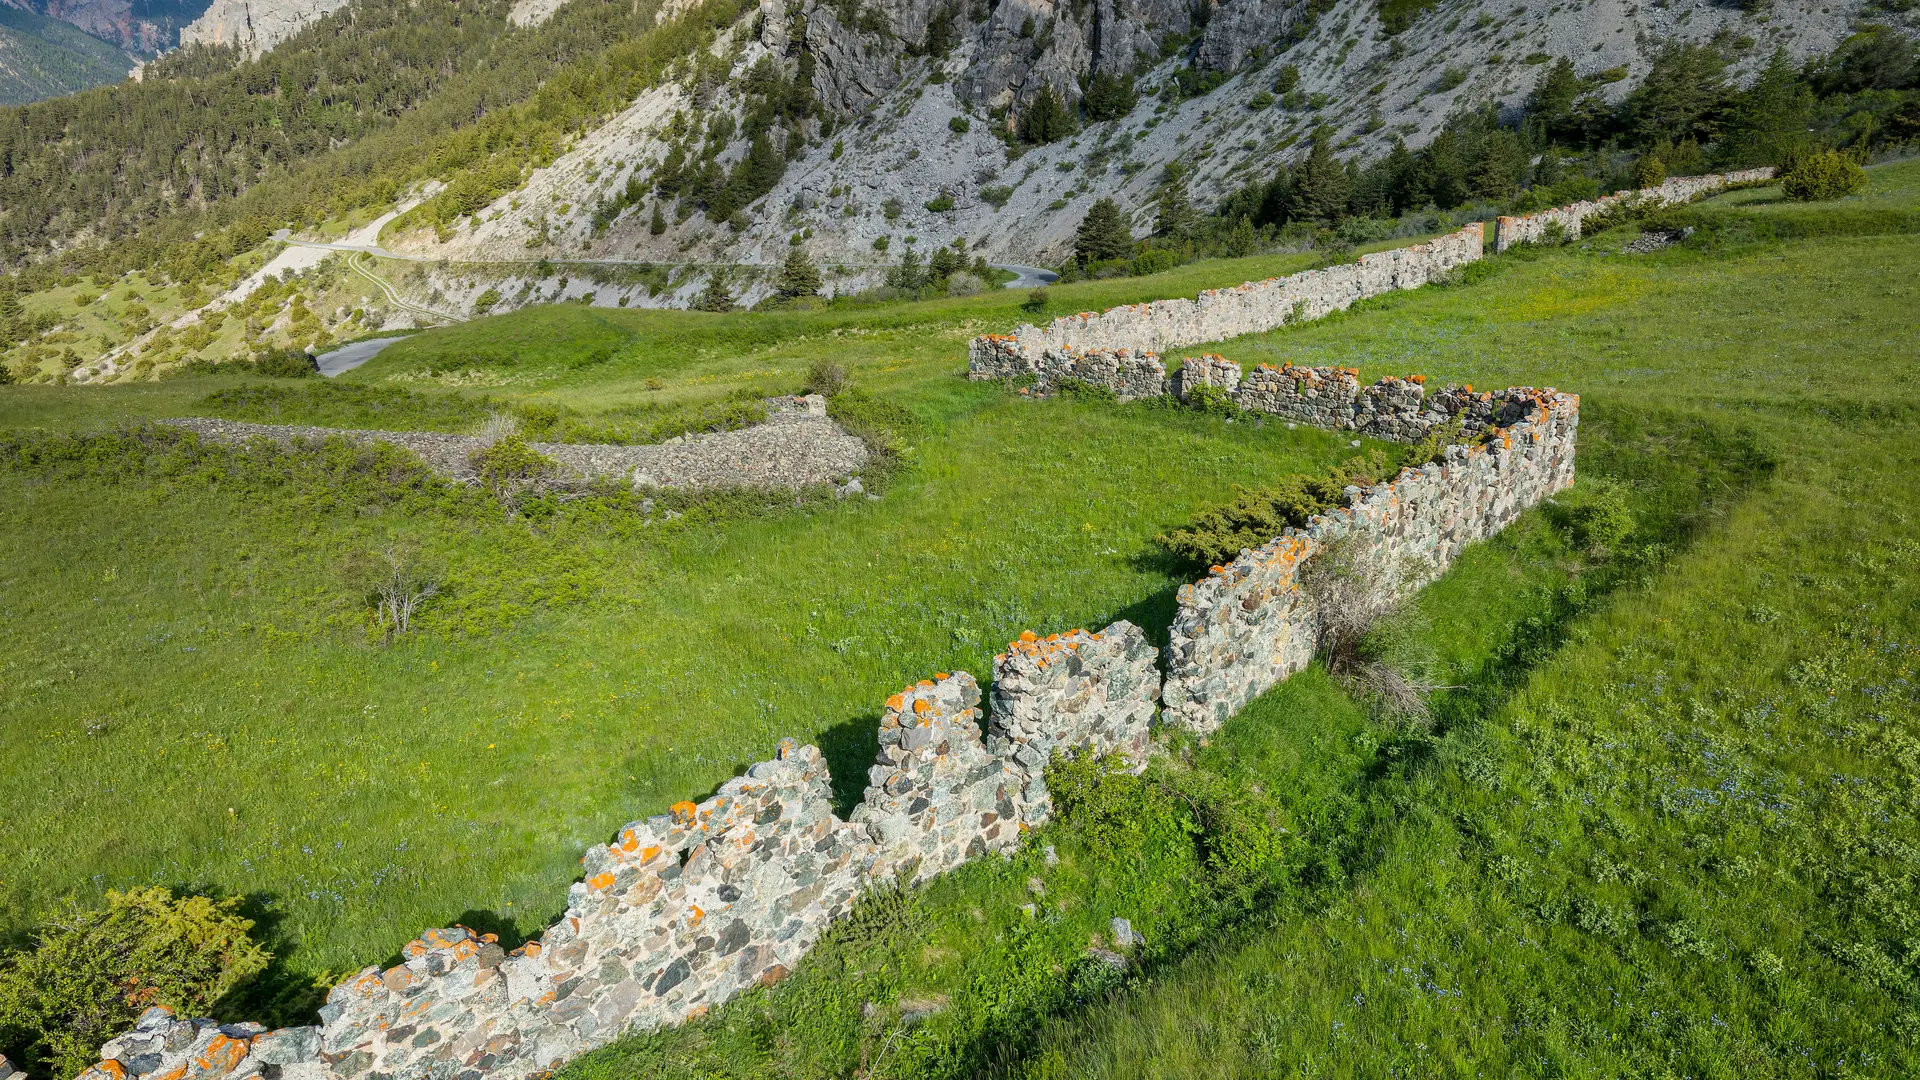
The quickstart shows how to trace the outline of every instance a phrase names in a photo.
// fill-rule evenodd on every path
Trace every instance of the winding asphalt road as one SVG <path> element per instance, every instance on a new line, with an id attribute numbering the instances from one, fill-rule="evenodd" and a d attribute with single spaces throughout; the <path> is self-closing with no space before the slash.
<path id="1" fill-rule="evenodd" d="M 402 339 L 404 335 L 357 341 L 320 354 L 317 358 L 319 375 L 331 378 L 363 365 L 387 346 Z"/>
<path id="2" fill-rule="evenodd" d="M 1019 275 L 1016 279 L 1007 283 L 1004 287 L 1009 289 L 1018 288 L 1030 288 L 1048 285 L 1057 281 L 1059 276 L 1056 272 L 1042 268 L 1010 264 L 990 264 L 996 269 L 1006 270 Z"/>

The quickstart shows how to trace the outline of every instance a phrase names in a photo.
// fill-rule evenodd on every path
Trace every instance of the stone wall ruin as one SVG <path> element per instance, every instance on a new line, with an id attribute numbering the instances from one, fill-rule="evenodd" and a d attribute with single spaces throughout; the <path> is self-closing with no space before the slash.
<path id="1" fill-rule="evenodd" d="M 1502 216 L 1496 220 L 1494 247 L 1496 254 L 1522 243 L 1562 242 L 1580 239 L 1584 220 L 1622 203 L 1661 205 L 1684 203 L 1737 186 L 1764 182 L 1772 179 L 1777 171 L 1772 166 L 1729 173 L 1673 178 L 1653 187 L 1617 193 L 1523 216 Z"/>
<path id="2" fill-rule="evenodd" d="M 820 750 L 791 741 L 704 800 L 624 827 L 609 844 L 589 848 L 562 920 L 511 952 L 492 936 L 456 926 L 425 931 L 391 968 L 368 967 L 332 990 L 316 1025 L 272 1031 L 149 1010 L 79 1080 L 527 1080 L 631 1031 L 655 1029 L 701 1016 L 747 988 L 781 981 L 869 888 L 924 881 L 975 857 L 1012 848 L 1053 811 L 1044 770 L 1056 750 L 1120 756 L 1144 769 L 1155 725 L 1207 736 L 1254 697 L 1312 661 L 1321 622 L 1301 573 L 1314 554 L 1345 538 L 1396 574 L 1390 588 L 1403 593 L 1440 573 L 1466 544 L 1495 534 L 1528 507 L 1572 482 L 1579 399 L 1550 390 L 1430 389 L 1420 376 L 1361 386 L 1353 369 L 1258 366 L 1251 373 L 1217 356 L 1191 359 L 1170 380 L 1151 349 L 1050 339 L 1045 349 L 1014 337 L 976 341 L 970 363 L 975 377 L 1072 375 L 1136 398 L 1211 388 L 1240 407 L 1320 427 L 1410 442 L 1456 420 L 1474 445 L 1450 445 L 1443 458 L 1368 489 L 1348 488 L 1344 508 L 1317 516 L 1180 590 L 1164 665 L 1142 629 L 1123 620 L 1094 633 L 1024 634 L 997 657 L 986 715 L 979 686 L 967 672 L 939 673 L 888 699 L 863 802 L 844 820 L 833 813 L 830 778 Z M 1156 348 L 1175 340 L 1224 338 L 1304 302 L 1281 280 L 1201 302 L 1187 324 L 1142 314 Z M 1478 226 L 1457 248 L 1375 261 L 1356 282 L 1406 281 L 1479 256 Z M 1365 290 L 1356 288 L 1306 304 L 1345 305 Z M 1116 335 L 1124 319 L 1083 324 Z"/>
<path id="3" fill-rule="evenodd" d="M 1481 258 L 1484 245 L 1483 225 L 1477 222 L 1425 243 L 1363 255 L 1355 262 L 1199 293 L 1195 299 L 1167 299 L 1057 318 L 1044 328 L 1024 324 L 1011 335 L 986 335 L 975 340 L 970 349 L 970 377 L 999 379 L 1028 375 L 1043 376 L 1082 364 L 1104 365 L 1131 359 L 1121 365 L 1133 378 L 1087 380 L 1113 386 L 1123 399 L 1155 395 L 1165 389 L 1143 393 L 1152 378 L 1136 359 L 1170 349 L 1267 331 L 1284 325 L 1315 320 L 1367 298 L 1402 289 L 1419 288 L 1460 266 Z"/>

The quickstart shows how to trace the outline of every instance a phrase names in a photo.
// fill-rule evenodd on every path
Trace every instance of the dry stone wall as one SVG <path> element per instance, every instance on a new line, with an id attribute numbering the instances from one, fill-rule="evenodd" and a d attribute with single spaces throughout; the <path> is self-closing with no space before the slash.
<path id="1" fill-rule="evenodd" d="M 1496 429 L 1478 446 L 1448 446 L 1444 461 L 1409 470 L 1371 489 L 1348 488 L 1346 506 L 1284 533 L 1259 549 L 1243 551 L 1230 565 L 1213 567 L 1205 580 L 1181 588 L 1168 648 L 1168 672 L 1162 699 L 1164 721 L 1205 735 L 1215 730 L 1243 706 L 1311 661 L 1320 638 L 1321 616 L 1301 579 L 1303 567 L 1314 554 L 1343 539 L 1356 546 L 1354 565 L 1386 576 L 1389 591 L 1402 594 L 1440 574 L 1466 544 L 1496 534 L 1528 507 L 1573 483 L 1578 398 L 1554 392 L 1507 391 L 1501 398 L 1502 410 L 1526 408 L 1525 417 Z"/>
<path id="2" fill-rule="evenodd" d="M 1572 483 L 1578 398 L 1552 391 L 1446 388 L 1430 394 L 1420 377 L 1361 386 L 1352 368 L 1241 368 L 1217 356 L 1190 359 L 1170 381 L 1152 351 L 1053 344 L 1029 357 L 1021 341 L 1001 337 L 983 347 L 995 363 L 1091 380 L 1134 398 L 1212 388 L 1240 406 L 1326 428 L 1411 440 L 1454 420 L 1479 441 L 1368 490 L 1348 488 L 1346 507 L 1314 518 L 1181 590 L 1164 668 L 1142 629 L 1127 622 L 1044 637 L 1027 632 L 995 658 L 990 714 L 982 718 L 980 687 L 967 672 L 937 673 L 887 700 L 864 800 L 844 821 L 832 812 L 830 775 L 819 750 L 790 741 L 705 800 L 624 827 L 610 843 L 587 850 L 563 919 L 517 949 L 460 926 L 428 930 L 405 947 L 401 964 L 367 968 L 332 990 L 316 1025 L 271 1031 L 149 1009 L 79 1080 L 527 1080 L 620 1036 L 697 1018 L 747 988 L 779 982 L 862 893 L 878 884 L 923 881 L 987 853 L 1008 850 L 1053 812 L 1044 772 L 1055 751 L 1122 755 L 1144 769 L 1156 722 L 1207 734 L 1260 693 L 1312 661 L 1321 621 L 1300 574 L 1313 553 L 1347 537 L 1404 592 L 1440 573 L 1465 545 L 1499 531 L 1528 506 Z M 1379 281 L 1409 281 L 1451 260 L 1478 257 L 1477 230 L 1470 249 L 1374 264 Z M 1233 319 L 1246 326 L 1276 311 L 1285 288 L 1261 282 Z M 1196 323 L 1201 338 L 1232 336 L 1224 323 Z"/>
<path id="3" fill-rule="evenodd" d="M 1057 318 L 1045 328 L 1023 325 L 1011 335 L 987 335 L 975 340 L 970 350 L 970 376 L 979 380 L 1033 375 L 1044 378 L 1064 368 L 1117 362 L 1122 351 L 1134 360 L 1170 349 L 1270 330 L 1286 324 L 1315 320 L 1366 298 L 1401 289 L 1417 288 L 1481 256 L 1484 240 L 1483 225 L 1477 223 L 1426 243 L 1361 256 L 1356 262 L 1201 293 L 1194 299 L 1168 299 Z M 1103 385 L 1113 385 L 1123 398 L 1153 395 L 1103 379 L 1091 378 Z M 1150 378 L 1142 368 L 1137 378 Z"/>
<path id="4" fill-rule="evenodd" d="M 967 673 L 940 673 L 888 699 L 866 797 L 847 821 L 832 813 L 829 771 L 818 749 L 784 740 L 775 759 L 754 765 L 709 798 L 624 827 L 610 844 L 587 850 L 564 917 L 537 939 L 508 952 L 495 937 L 458 926 L 428 930 L 402 950 L 403 962 L 385 970 L 371 966 L 331 991 L 316 1025 L 276 1030 L 176 1016 L 164 1007 L 149 1008 L 132 1031 L 109 1042 L 82 1080 L 524 1080 L 632 1031 L 659 1028 L 702 1015 L 746 988 L 779 982 L 862 893 L 877 883 L 923 881 L 984 853 L 1007 850 L 1052 812 L 1043 774 L 1053 748 L 1124 754 L 1143 765 L 1159 687 L 1155 651 L 1137 626 L 1120 621 L 1097 633 L 1024 634 L 995 663 L 1008 685 L 996 688 L 993 736 L 982 738 L 979 686 Z M 0 1057 L 0 1080 L 25 1080 L 9 1065 Z"/>
<path id="5" fill-rule="evenodd" d="M 1740 185 L 1765 182 L 1773 178 L 1776 170 L 1770 166 L 1737 172 L 1670 179 L 1657 186 L 1613 194 L 1523 216 L 1501 216 L 1496 221 L 1494 244 L 1496 253 L 1505 251 L 1517 244 L 1579 239 L 1585 219 L 1624 202 L 1636 202 L 1657 205 L 1684 203 Z"/>

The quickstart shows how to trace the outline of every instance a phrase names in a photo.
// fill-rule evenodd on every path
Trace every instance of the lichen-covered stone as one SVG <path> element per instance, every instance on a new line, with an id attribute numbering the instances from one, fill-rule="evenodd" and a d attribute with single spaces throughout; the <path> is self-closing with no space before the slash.
<path id="1" fill-rule="evenodd" d="M 1149 753 L 1149 735 L 1161 689 L 1156 650 L 1136 625 L 1121 620 L 1094 634 L 1080 629 L 1045 637 L 1026 632 L 995 659 L 989 746 L 1029 771 L 1029 802 L 1045 803 L 1044 768 L 1055 750 L 1084 751 L 1098 756 L 1118 753 L 1143 769 Z"/>

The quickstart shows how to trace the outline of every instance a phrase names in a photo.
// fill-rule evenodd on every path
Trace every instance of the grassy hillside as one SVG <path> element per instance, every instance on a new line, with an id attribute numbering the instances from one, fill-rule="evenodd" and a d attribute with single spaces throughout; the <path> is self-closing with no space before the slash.
<path id="1" fill-rule="evenodd" d="M 0 106 L 22 104 L 123 80 L 133 63 L 124 52 L 68 24 L 30 11 L 0 5 Z"/>
<path id="2" fill-rule="evenodd" d="M 632 1040 L 576 1065 L 575 1076 L 1024 1075 L 1900 1075 L 1920 1068 L 1915 923 L 1920 525 L 1913 522 L 1920 247 L 1841 203 L 1801 211 L 1797 240 L 1768 239 L 1726 217 L 1695 246 L 1623 257 L 1620 236 L 1492 260 L 1459 284 L 1381 299 L 1325 323 L 1220 345 L 1239 360 L 1335 363 L 1491 385 L 1550 384 L 1583 394 L 1582 492 L 1610 484 L 1635 512 L 1635 532 L 1612 552 L 1586 551 L 1550 507 L 1478 549 L 1419 599 L 1410 634 L 1446 675 L 1431 730 L 1375 721 L 1317 669 L 1275 690 L 1205 747 L 1186 746 L 1145 782 L 1080 775 L 1060 821 L 1015 861 L 968 867 L 915 897 L 876 899 L 791 980 L 686 1029 Z M 1140 405 L 1021 400 L 959 378 L 964 337 L 1018 322 L 1017 295 L 863 311 L 723 316 L 546 309 L 419 335 L 351 376 L 366 383 L 602 408 L 795 385 L 807 360 L 830 356 L 920 419 L 899 480 L 877 501 L 727 509 L 654 526 L 586 505 L 511 521 L 480 503 L 383 488 L 366 458 L 272 465 L 268 481 L 137 455 L 34 466 L 12 451 L 0 476 L 0 868 L 0 908 L 17 934 L 68 897 L 148 881 L 251 895 L 288 980 L 382 960 L 420 927 L 455 921 L 527 934 L 556 913 L 580 849 L 624 821 L 712 788 L 789 733 L 824 745 L 846 802 L 857 797 L 880 700 L 903 682 L 955 666 L 981 674 L 1011 635 L 1130 618 L 1162 634 L 1179 577 L 1149 540 L 1240 485 L 1319 467 L 1354 451 L 1334 436 Z M 0 390 L 0 426 L 76 429 L 110 418 L 189 413 L 223 378 L 87 391 L 34 385 Z M 354 561 L 392 539 L 415 543 L 449 582 L 423 633 L 386 648 L 368 642 Z M 1149 942 L 1127 978 L 1080 958 L 1112 914 L 1131 918 Z M 1918 168 L 1878 168 L 1864 196 L 1910 214 Z M 1129 299 L 1137 279 L 1054 290 L 1071 307 Z M 1246 265 L 1194 264 L 1170 293 L 1252 277 Z M 1744 194 L 1734 216 L 1773 213 Z"/>

